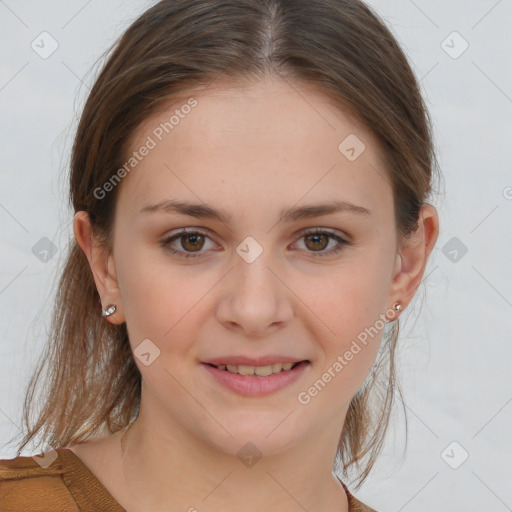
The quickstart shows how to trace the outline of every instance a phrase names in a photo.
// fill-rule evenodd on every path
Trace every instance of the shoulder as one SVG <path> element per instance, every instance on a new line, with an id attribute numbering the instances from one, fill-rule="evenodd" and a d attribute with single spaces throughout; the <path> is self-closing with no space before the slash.
<path id="1" fill-rule="evenodd" d="M 35 512 L 53 510 L 65 510 L 69 512 L 78 511 L 79 509 L 63 478 L 64 469 L 61 457 L 59 457 L 61 450 L 52 450 L 37 456 L 21 456 L 11 459 L 0 459 L 0 512 L 8 511 L 25 512 Z"/>

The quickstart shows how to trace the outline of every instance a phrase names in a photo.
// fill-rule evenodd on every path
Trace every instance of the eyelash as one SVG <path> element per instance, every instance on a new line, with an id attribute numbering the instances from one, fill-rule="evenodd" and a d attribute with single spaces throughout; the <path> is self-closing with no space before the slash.
<path id="1" fill-rule="evenodd" d="M 314 230 L 310 231 L 304 232 L 300 235 L 300 239 L 313 235 L 326 235 L 330 238 L 334 239 L 340 244 L 326 252 L 312 251 L 306 251 L 310 252 L 312 257 L 321 257 L 332 256 L 344 250 L 345 246 L 349 245 L 349 242 L 348 242 L 332 232 L 327 230 Z M 199 231 L 188 231 L 184 229 L 177 233 L 160 241 L 160 245 L 173 254 L 183 258 L 192 258 L 201 257 L 202 252 L 193 253 L 180 251 L 172 248 L 169 244 L 185 235 L 200 235 L 209 238 L 206 233 Z"/>

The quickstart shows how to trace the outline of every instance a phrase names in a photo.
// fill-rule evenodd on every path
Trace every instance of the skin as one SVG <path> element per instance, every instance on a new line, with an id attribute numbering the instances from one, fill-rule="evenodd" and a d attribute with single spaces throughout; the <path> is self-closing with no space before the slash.
<path id="1" fill-rule="evenodd" d="M 348 404 L 367 376 L 376 357 L 382 332 L 372 338 L 306 406 L 296 399 L 325 373 L 365 328 L 375 325 L 380 315 L 388 314 L 397 300 L 406 307 L 417 290 L 438 234 L 438 217 L 434 206 L 423 205 L 417 231 L 407 240 L 400 239 L 395 226 L 392 190 L 376 139 L 352 117 L 334 109 L 320 92 L 307 85 L 268 78 L 228 89 L 223 85 L 193 92 L 198 104 L 140 163 L 119 185 L 112 251 L 95 242 L 86 212 L 76 213 L 73 233 L 88 258 L 104 308 L 116 303 L 118 311 L 104 321 L 127 324 L 132 350 L 148 337 L 161 353 L 148 367 L 135 358 L 143 380 L 140 414 L 120 444 L 121 433 L 71 446 L 126 510 L 174 510 L 238 510 L 251 511 L 348 510 L 347 498 L 338 480 L 332 475 L 332 467 Z M 243 397 L 220 386 L 201 366 L 200 361 L 229 354 L 281 354 L 311 361 L 298 381 L 265 397 Z M 143 207 L 168 199 L 203 202 L 233 215 L 229 222 L 165 213 L 139 213 Z M 368 209 L 370 214 L 343 212 L 285 223 L 278 220 L 281 209 L 323 203 L 340 199 Z M 197 229 L 207 234 L 203 242 L 181 237 L 170 244 L 182 253 L 199 251 L 200 257 L 184 259 L 172 254 L 158 242 L 181 228 Z M 158 124 L 166 120 L 184 101 L 151 118 L 134 133 L 132 148 L 137 150 Z M 326 227 L 348 242 L 339 253 L 314 257 L 319 252 L 327 253 L 339 243 L 332 237 L 311 241 L 302 232 Z M 349 161 L 338 149 L 340 142 L 354 133 L 367 147 L 355 161 Z M 253 237 L 263 249 L 262 254 L 249 264 L 235 250 L 247 236 Z M 249 441 L 264 455 L 254 466 L 246 467 L 235 454 Z"/>

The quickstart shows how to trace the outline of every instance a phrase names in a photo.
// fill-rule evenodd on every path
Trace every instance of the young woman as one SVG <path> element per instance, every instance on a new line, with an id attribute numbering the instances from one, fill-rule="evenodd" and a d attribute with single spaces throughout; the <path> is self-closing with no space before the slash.
<path id="1" fill-rule="evenodd" d="M 74 235 L 56 299 L 52 336 L 41 366 L 48 364 L 47 400 L 19 449 L 40 434 L 49 447 L 42 455 L 0 462 L 0 510 L 253 511 L 263 510 L 340 512 L 371 510 L 352 495 L 341 478 L 356 470 L 359 486 L 367 476 L 381 448 L 395 392 L 394 358 L 399 317 L 417 291 L 438 233 L 438 213 L 429 203 L 435 161 L 429 121 L 416 80 L 399 45 L 379 18 L 359 0 L 162 0 L 136 20 L 117 43 L 89 95 L 73 146 L 70 182 Z M 39 375 L 35 374 L 27 395 L 27 419 Z"/>

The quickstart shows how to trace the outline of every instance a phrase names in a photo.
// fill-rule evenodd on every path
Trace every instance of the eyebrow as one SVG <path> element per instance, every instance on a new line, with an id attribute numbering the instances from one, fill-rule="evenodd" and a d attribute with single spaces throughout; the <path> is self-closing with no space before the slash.
<path id="1" fill-rule="evenodd" d="M 204 203 L 193 203 L 184 201 L 170 200 L 166 200 L 143 207 L 139 213 L 172 213 L 190 216 L 197 218 L 209 219 L 213 219 L 228 224 L 233 217 L 223 210 L 212 207 Z M 280 212 L 279 222 L 290 223 L 309 218 L 342 212 L 346 212 L 365 215 L 371 215 L 371 211 L 366 208 L 346 201 L 332 201 L 326 203 L 285 209 Z"/>
<path id="2" fill-rule="evenodd" d="M 165 200 L 158 203 L 146 206 L 140 210 L 140 213 L 172 213 L 186 215 L 200 219 L 214 219 L 226 224 L 231 220 L 232 216 L 226 212 L 212 207 L 204 203 L 192 203 L 184 201 L 169 200 Z M 327 203 L 307 206 L 294 207 L 280 211 L 279 222 L 289 223 L 320 216 L 343 212 L 355 213 L 359 215 L 371 215 L 370 210 L 361 206 L 356 205 L 346 201 L 332 201 Z"/>

